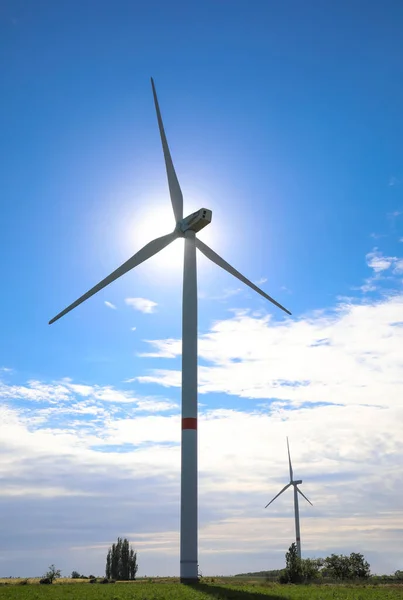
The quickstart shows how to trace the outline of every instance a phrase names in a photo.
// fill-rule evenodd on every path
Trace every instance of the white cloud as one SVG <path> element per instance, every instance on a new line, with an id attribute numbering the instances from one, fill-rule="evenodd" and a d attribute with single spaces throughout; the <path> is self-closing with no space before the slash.
<path id="1" fill-rule="evenodd" d="M 138 401 L 136 409 L 137 411 L 156 412 L 168 411 L 174 409 L 179 410 L 179 405 L 176 403 L 168 401 L 146 400 Z"/>
<path id="2" fill-rule="evenodd" d="M 199 339 L 200 366 L 200 391 L 204 393 L 203 406 L 199 403 L 199 462 L 200 564 L 204 574 L 227 573 L 283 567 L 284 554 L 294 536 L 292 494 L 284 494 L 265 510 L 264 506 L 287 482 L 288 467 L 285 438 L 288 434 L 295 476 L 303 479 L 302 490 L 315 506 L 300 502 L 303 555 L 314 556 L 359 551 L 369 555 L 373 571 L 394 572 L 403 562 L 401 535 L 403 480 L 402 474 L 403 442 L 401 437 L 403 380 L 403 294 L 395 294 L 377 301 L 342 301 L 331 311 L 319 311 L 276 323 L 270 316 L 235 310 L 229 319 L 216 322 Z M 178 574 L 178 519 L 180 484 L 180 406 L 168 397 L 138 396 L 136 391 L 66 379 L 50 383 L 36 380 L 1 385 L 0 444 L 3 512 L 9 516 L 1 532 L 9 547 L 2 563 L 8 574 L 21 574 L 13 552 L 20 552 L 24 542 L 24 560 L 33 575 L 42 572 L 45 548 L 65 573 L 83 564 L 82 571 L 103 570 L 106 549 L 118 532 L 128 536 L 138 550 L 141 574 Z M 148 381 L 179 389 L 181 371 L 160 369 L 149 374 L 135 373 L 134 381 Z M 181 350 L 179 339 L 151 340 L 152 356 L 179 357 Z"/>
<path id="3" fill-rule="evenodd" d="M 368 278 L 362 286 L 355 289 L 360 289 L 364 292 L 373 291 L 377 289 L 380 282 L 385 281 L 385 277 L 384 273 L 388 271 L 389 275 L 388 277 L 389 281 L 393 281 L 395 275 L 399 276 L 403 271 L 403 259 L 395 256 L 385 256 L 375 247 L 374 250 L 366 255 L 367 265 L 374 270 L 372 277 Z"/>
<path id="4" fill-rule="evenodd" d="M 157 303 L 151 300 L 143 298 L 126 298 L 125 301 L 127 305 L 132 306 L 136 310 L 138 310 L 144 313 L 151 313 L 155 312 L 155 308 L 157 305 Z"/>
<path id="5" fill-rule="evenodd" d="M 116 310 L 116 306 L 110 302 L 108 301 L 104 301 L 104 304 L 109 308 Z"/>
<path id="6" fill-rule="evenodd" d="M 398 568 L 403 556 L 399 535 L 402 513 L 399 500 L 403 491 L 401 464 L 403 449 L 400 432 L 403 409 L 391 398 L 388 406 L 336 406 L 302 407 L 289 411 L 273 406 L 245 411 L 226 408 L 201 411 L 199 428 L 200 562 L 204 574 L 239 572 L 256 569 L 263 557 L 274 568 L 282 566 L 285 552 L 294 536 L 292 494 L 284 494 L 266 511 L 263 507 L 289 480 L 285 436 L 289 435 L 294 474 L 303 479 L 302 489 L 313 503 L 313 507 L 301 502 L 302 545 L 305 556 L 316 556 L 334 552 L 360 551 L 373 553 L 372 567 L 376 572 L 380 563 L 390 572 Z M 140 417 L 125 419 L 111 417 L 100 425 L 97 435 L 80 436 L 77 432 L 32 427 L 30 415 L 24 417 L 17 409 L 3 409 L 0 421 L 1 476 L 3 509 L 10 515 L 10 527 L 2 530 L 18 543 L 20 529 L 15 527 L 14 512 L 31 517 L 18 520 L 27 550 L 32 550 L 27 564 L 34 563 L 39 547 L 58 548 L 60 567 L 66 570 L 67 550 L 88 570 L 91 559 L 103 566 L 106 549 L 118 530 L 129 537 L 139 552 L 141 574 L 154 573 L 162 551 L 168 566 L 160 574 L 178 573 L 178 526 L 180 455 L 180 415 Z M 106 513 L 111 516 L 106 523 L 102 515 Z M 57 520 L 57 532 L 50 525 Z M 115 449 L 128 447 L 123 453 Z M 86 548 L 86 556 L 78 554 Z"/>
<path id="7" fill-rule="evenodd" d="M 343 302 L 332 313 L 313 315 L 274 323 L 269 316 L 254 317 L 245 312 L 223 321 L 216 322 L 209 332 L 199 337 L 199 355 L 207 364 L 199 367 L 199 392 L 204 393 L 218 392 L 249 398 L 275 398 L 289 402 L 317 402 L 384 405 L 397 400 L 403 392 L 402 368 L 403 328 L 403 295 L 394 295 L 381 301 L 363 304 Z M 158 383 L 167 387 L 180 387 L 180 372 L 176 370 L 158 369 L 137 378 L 139 382 Z M 169 339 L 152 341 L 157 350 L 152 356 L 180 356 L 180 341 Z"/>
<path id="8" fill-rule="evenodd" d="M 394 272 L 397 273 L 402 273 L 403 271 L 403 259 L 397 259 L 394 266 Z"/>
<path id="9" fill-rule="evenodd" d="M 147 401 L 151 407 L 155 403 L 165 403 L 159 398 L 152 398 L 137 395 L 130 391 L 122 391 L 110 386 L 76 384 L 69 378 L 65 378 L 60 382 L 44 383 L 34 380 L 30 380 L 24 385 L 7 384 L 0 381 L 0 399 L 23 400 L 28 402 L 47 403 L 51 405 L 57 405 L 57 412 L 61 411 L 63 406 L 63 412 L 76 412 L 71 410 L 73 406 L 80 406 L 80 412 L 87 412 L 92 413 L 96 412 L 95 401 L 118 404 L 132 404 L 142 408 L 140 409 L 146 411 Z M 73 400 L 77 400 L 77 405 L 73 404 Z M 156 412 L 154 407 L 151 412 Z"/>
<path id="10" fill-rule="evenodd" d="M 393 176 L 391 176 L 389 180 L 389 186 L 395 186 L 399 184 L 399 179 L 397 177 Z"/>
<path id="11" fill-rule="evenodd" d="M 7 385 L 1 382 L 0 383 L 0 398 L 22 399 L 39 402 L 48 402 L 54 404 L 58 403 L 60 401 L 64 401 L 70 399 L 70 390 L 65 385 L 59 384 L 45 384 L 35 380 L 30 380 L 27 385 Z"/>
<path id="12" fill-rule="evenodd" d="M 375 273 L 379 273 L 390 268 L 397 259 L 394 257 L 386 257 L 375 247 L 374 250 L 366 255 L 367 265 L 375 271 Z"/>
<path id="13" fill-rule="evenodd" d="M 376 277 L 370 277 L 365 280 L 364 284 L 361 284 L 363 285 L 357 287 L 353 287 L 353 289 L 356 289 L 361 291 L 364 293 L 375 291 L 378 289 L 376 284 L 374 283 L 378 280 L 377 279 Z"/>
<path id="14" fill-rule="evenodd" d="M 136 327 L 131 327 L 131 331 L 136 331 Z"/>
<path id="15" fill-rule="evenodd" d="M 9 373 L 11 373 L 13 370 L 11 368 L 7 367 L 0 367 L 0 372 Z"/>
<path id="16" fill-rule="evenodd" d="M 156 349 L 154 352 L 148 352 L 138 353 L 138 356 L 143 357 L 174 358 L 181 355 L 181 351 L 182 345 L 181 340 L 173 339 L 168 339 L 164 340 L 144 340 Z"/>

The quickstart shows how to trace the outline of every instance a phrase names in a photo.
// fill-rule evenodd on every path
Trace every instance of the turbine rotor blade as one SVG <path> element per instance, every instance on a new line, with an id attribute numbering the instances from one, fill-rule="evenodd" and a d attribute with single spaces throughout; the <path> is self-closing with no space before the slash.
<path id="1" fill-rule="evenodd" d="M 48 323 L 51 324 L 72 310 L 80 304 L 115 280 L 157 253 L 179 237 L 178 233 L 175 230 L 173 233 L 157 238 L 147 244 L 127 261 L 124 263 L 108 276 L 92 288 L 77 300 L 61 312 Z"/>
<path id="2" fill-rule="evenodd" d="M 199 250 L 208 258 L 213 262 L 237 278 L 265 298 L 285 312 L 291 316 L 291 312 L 289 311 L 259 288 L 234 268 L 216 253 L 208 246 L 201 241 L 200 239 L 196 238 L 196 245 Z"/>
<path id="3" fill-rule="evenodd" d="M 290 487 L 291 483 L 289 483 L 268 503 L 265 507 L 266 508 L 277 498 L 289 487 Z"/>
<path id="4" fill-rule="evenodd" d="M 159 128 L 162 144 L 166 168 L 171 201 L 175 218 L 177 223 L 183 220 L 183 196 L 181 190 L 173 164 L 165 133 L 153 78 L 151 78 L 152 89 L 153 93 Z"/>
<path id="5" fill-rule="evenodd" d="M 293 472 L 291 463 L 290 452 L 288 438 L 287 436 L 287 445 L 288 451 L 289 465 L 290 477 L 290 481 L 293 481 Z"/>
<path id="6" fill-rule="evenodd" d="M 305 498 L 305 501 L 306 499 L 308 503 L 311 504 L 312 507 L 313 505 L 310 501 L 302 492 L 298 487 L 299 486 L 295 486 L 297 487 L 297 491 Z"/>

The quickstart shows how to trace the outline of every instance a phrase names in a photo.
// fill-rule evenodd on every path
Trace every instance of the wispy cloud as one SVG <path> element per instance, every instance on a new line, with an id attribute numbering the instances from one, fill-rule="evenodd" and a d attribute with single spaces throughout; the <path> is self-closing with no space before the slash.
<path id="1" fill-rule="evenodd" d="M 388 185 L 392 187 L 398 185 L 400 181 L 397 177 L 393 176 L 391 176 L 389 180 L 389 181 Z"/>
<path id="2" fill-rule="evenodd" d="M 397 259 L 394 265 L 394 272 L 399 274 L 403 272 L 403 259 Z"/>
<path id="3" fill-rule="evenodd" d="M 243 291 L 242 288 L 228 288 L 223 290 L 223 292 L 218 294 L 213 295 L 209 295 L 202 291 L 198 294 L 199 299 L 204 299 L 218 301 L 225 301 L 239 294 Z"/>
<path id="4" fill-rule="evenodd" d="M 403 270 L 403 259 L 396 256 L 385 256 L 376 246 L 371 252 L 367 253 L 366 258 L 367 266 L 374 272 L 370 277 L 366 278 L 361 286 L 355 286 L 351 289 L 358 290 L 364 293 L 374 292 L 379 290 L 381 285 L 387 282 L 392 286 L 399 282 L 400 280 L 396 278 Z"/>
<path id="5" fill-rule="evenodd" d="M 253 283 L 258 286 L 261 285 L 267 282 L 269 280 L 265 277 L 262 277 Z"/>
<path id="6" fill-rule="evenodd" d="M 144 313 L 151 313 L 155 312 L 155 310 L 157 303 L 151 300 L 143 298 L 126 298 L 125 300 L 126 304 L 130 306 L 136 310 L 140 311 Z"/>
<path id="7" fill-rule="evenodd" d="M 137 328 L 134 326 L 135 327 L 131 327 L 131 331 L 136 331 Z"/>
<path id="8" fill-rule="evenodd" d="M 292 403 L 316 402 L 383 405 L 397 401 L 403 391 L 400 374 L 402 369 L 401 350 L 403 346 L 403 295 L 394 295 L 385 300 L 368 302 L 343 301 L 330 313 L 307 315 L 296 320 L 291 319 L 284 322 L 273 322 L 269 316 L 255 317 L 245 312 L 223 321 L 216 322 L 209 332 L 199 337 L 199 356 L 209 364 L 199 367 L 199 389 L 201 393 L 221 393 L 249 398 L 274 398 Z M 158 369 L 147 375 L 138 376 L 138 382 L 155 383 L 168 387 L 180 387 L 180 370 Z M 180 355 L 179 340 L 168 339 L 151 342 L 156 350 L 151 356 L 171 357 Z M 316 342 L 327 339 L 326 344 Z"/>
<path id="9" fill-rule="evenodd" d="M 403 213 L 403 211 L 401 210 L 396 210 L 387 214 L 387 217 L 392 220 L 393 220 L 402 215 Z"/>
<path id="10" fill-rule="evenodd" d="M 361 286 L 353 286 L 352 289 L 357 290 L 359 290 L 365 294 L 367 293 L 376 291 L 378 288 L 375 282 L 380 281 L 378 277 L 373 276 L 368 278 L 367 278 Z"/>
<path id="11" fill-rule="evenodd" d="M 166 339 L 164 340 L 144 340 L 149 344 L 154 347 L 155 350 L 151 352 L 138 353 L 138 356 L 143 357 L 170 358 L 175 358 L 181 355 L 182 349 L 181 341 L 176 339 Z"/>
<path id="12" fill-rule="evenodd" d="M 46 383 L 35 380 L 30 380 L 24 384 L 7 384 L 0 381 L 0 399 L 24 400 L 28 402 L 45 403 L 58 406 L 58 410 L 66 403 L 71 407 L 74 400 L 78 402 L 84 399 L 93 404 L 99 401 L 102 403 L 131 404 L 138 406 L 142 403 L 143 411 L 147 401 L 152 402 L 160 402 L 160 399 L 158 399 L 140 396 L 130 391 L 125 391 L 119 390 L 112 386 L 91 385 L 74 383 L 70 378 L 65 378 L 60 381 Z"/>
<path id="13" fill-rule="evenodd" d="M 147 400 L 137 402 L 137 411 L 156 412 L 169 411 L 167 410 L 179 409 L 179 405 L 176 403 L 167 401 Z"/>
<path id="14" fill-rule="evenodd" d="M 104 301 L 104 304 L 109 308 L 116 310 L 117 307 L 115 305 L 108 301 Z"/>
<path id="15" fill-rule="evenodd" d="M 369 252 L 366 256 L 367 265 L 371 268 L 377 273 L 381 272 L 390 268 L 397 259 L 396 257 L 383 256 L 382 252 L 378 251 L 378 248 L 374 248 L 373 251 Z"/>
<path id="16" fill-rule="evenodd" d="M 12 369 L 8 367 L 0 367 L 0 372 L 9 373 L 13 372 L 13 369 Z"/>

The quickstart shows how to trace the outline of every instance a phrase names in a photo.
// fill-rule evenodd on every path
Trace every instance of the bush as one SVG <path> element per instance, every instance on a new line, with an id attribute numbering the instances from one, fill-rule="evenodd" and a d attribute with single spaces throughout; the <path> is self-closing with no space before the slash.
<path id="1" fill-rule="evenodd" d="M 280 584 L 285 584 L 289 583 L 289 578 L 287 573 L 285 569 L 284 569 L 282 573 L 280 575 L 278 580 Z"/>
<path id="2" fill-rule="evenodd" d="M 102 584 L 108 584 L 109 582 L 110 581 L 106 578 L 104 578 L 99 582 Z"/>
<path id="3" fill-rule="evenodd" d="M 40 579 L 39 583 L 42 584 L 51 584 L 52 582 L 50 578 L 46 577 L 45 577 L 41 579 Z"/>
<path id="4" fill-rule="evenodd" d="M 24 579 L 20 581 L 19 584 L 20 585 L 27 585 L 28 583 L 28 579 Z"/>
<path id="5" fill-rule="evenodd" d="M 90 577 L 89 579 L 89 583 L 92 584 L 97 582 L 96 578 L 94 577 Z"/>

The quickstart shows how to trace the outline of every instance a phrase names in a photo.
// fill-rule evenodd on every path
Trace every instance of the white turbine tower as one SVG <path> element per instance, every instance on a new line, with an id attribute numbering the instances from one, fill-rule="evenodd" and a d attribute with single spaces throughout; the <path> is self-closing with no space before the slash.
<path id="1" fill-rule="evenodd" d="M 54 322 L 115 280 L 160 251 L 178 238 L 185 238 L 183 284 L 182 325 L 182 429 L 181 452 L 181 511 L 180 534 L 180 577 L 182 582 L 198 580 L 198 521 L 197 498 L 197 286 L 196 247 L 209 259 L 247 285 L 268 300 L 287 313 L 291 313 L 236 270 L 204 243 L 196 238 L 196 233 L 210 223 L 212 218 L 211 210 L 203 208 L 183 219 L 183 195 L 174 168 L 164 129 L 153 79 L 151 79 L 153 94 L 164 155 L 171 201 L 175 220 L 175 228 L 173 232 L 155 239 L 147 244 L 112 273 L 52 319 L 49 324 Z"/>
<path id="2" fill-rule="evenodd" d="M 290 481 L 268 504 L 264 507 L 266 508 L 287 489 L 292 485 L 294 486 L 294 500 L 295 522 L 296 541 L 298 558 L 301 558 L 301 548 L 300 531 L 299 510 L 298 497 L 298 493 L 300 494 L 313 506 L 309 499 L 306 497 L 298 487 L 298 484 L 302 484 L 302 480 L 294 480 L 289 448 L 288 437 L 287 438 L 287 442 L 289 465 Z"/>

